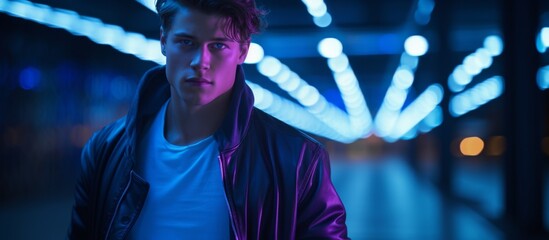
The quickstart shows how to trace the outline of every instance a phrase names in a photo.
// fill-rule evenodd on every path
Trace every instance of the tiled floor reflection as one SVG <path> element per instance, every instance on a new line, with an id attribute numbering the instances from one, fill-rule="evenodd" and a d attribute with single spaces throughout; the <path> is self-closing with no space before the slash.
<path id="1" fill-rule="evenodd" d="M 444 240 L 479 239 L 487 240 L 504 238 L 498 230 L 473 211 L 462 206 L 446 202 L 432 185 L 426 181 L 418 179 L 408 164 L 401 159 L 395 158 L 376 161 L 358 162 L 349 162 L 335 161 L 332 165 L 332 179 L 347 209 L 349 234 L 354 239 L 413 240 L 446 239 Z"/>

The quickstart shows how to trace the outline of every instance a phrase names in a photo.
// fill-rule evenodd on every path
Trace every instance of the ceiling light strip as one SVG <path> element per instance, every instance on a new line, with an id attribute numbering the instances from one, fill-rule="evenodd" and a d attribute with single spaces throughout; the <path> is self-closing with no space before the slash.
<path id="1" fill-rule="evenodd" d="M 158 40 L 153 40 L 145 38 L 142 34 L 124 31 L 121 27 L 103 23 L 100 19 L 82 16 L 73 11 L 62 9 L 52 8 L 46 5 L 33 3 L 28 1 L 15 0 L 13 1 L 0 1 L 0 12 L 4 12 L 12 16 L 29 20 L 55 28 L 60 28 L 68 31 L 74 35 L 87 37 L 96 43 L 108 45 L 124 53 L 133 55 L 143 60 L 152 61 L 161 64 L 165 64 L 165 59 L 159 50 L 160 44 Z"/>
<path id="2" fill-rule="evenodd" d="M 461 116 L 467 113 L 476 109 L 481 106 L 498 97 L 504 92 L 505 85 L 503 77 L 499 76 L 495 76 L 481 82 L 467 90 L 452 97 L 449 104 L 449 110 L 452 116 L 457 117 Z"/>
<path id="3" fill-rule="evenodd" d="M 448 86 L 451 91 L 456 93 L 464 90 L 469 83 L 471 83 L 473 78 L 492 65 L 494 57 L 499 56 L 503 50 L 503 42 L 500 36 L 492 35 L 485 38 L 483 46 L 467 56 L 466 56 L 461 64 L 455 67 L 448 79 Z"/>

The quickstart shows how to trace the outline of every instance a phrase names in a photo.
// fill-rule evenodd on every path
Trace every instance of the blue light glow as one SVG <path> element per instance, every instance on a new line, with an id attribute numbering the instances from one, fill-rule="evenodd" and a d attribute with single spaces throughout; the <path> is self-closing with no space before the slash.
<path id="1" fill-rule="evenodd" d="M 41 79 L 41 72 L 37 68 L 31 67 L 27 67 L 20 72 L 19 79 L 19 84 L 22 89 L 26 90 L 30 90 L 35 89 L 40 85 Z"/>
<path id="2" fill-rule="evenodd" d="M 498 97 L 503 93 L 504 89 L 504 85 L 503 78 L 499 76 L 494 76 L 480 83 L 461 93 L 454 96 L 450 99 L 450 103 L 449 110 L 452 116 L 458 117 L 471 111 L 474 110 L 492 100 Z"/>
<path id="3" fill-rule="evenodd" d="M 326 126 L 332 129 L 332 131 L 337 131 L 339 135 L 349 139 L 356 139 L 364 136 L 363 134 L 368 132 L 365 129 L 370 125 L 362 118 L 365 116 L 363 107 L 364 99 L 362 95 L 357 97 L 355 92 L 348 96 L 342 93 L 342 97 L 349 113 L 348 115 L 340 109 L 327 101 L 318 91 L 318 90 L 309 84 L 277 59 L 271 56 L 266 56 L 257 65 L 258 71 L 275 83 L 292 97 L 305 107 L 306 111 L 316 118 Z M 349 66 L 343 71 L 338 73 L 334 73 L 340 81 L 339 84 L 344 86 L 342 91 L 360 91 L 356 77 Z M 360 123 L 359 131 L 354 127 Z M 289 113 L 279 113 L 282 114 L 291 114 Z"/>
<path id="4" fill-rule="evenodd" d="M 324 28 L 329 26 L 332 22 L 332 17 L 329 13 L 325 13 L 324 15 L 318 17 L 314 17 L 313 20 L 316 26 L 317 25 L 319 27 Z"/>
<path id="5" fill-rule="evenodd" d="M 430 86 L 422 93 L 407 107 L 401 112 L 397 121 L 390 135 L 385 138 L 391 140 L 399 139 L 411 130 L 430 113 L 435 109 L 442 100 L 444 94 L 442 86 L 438 84 L 434 84 Z"/>
<path id="6" fill-rule="evenodd" d="M 393 76 L 391 84 L 388 89 L 379 110 L 374 119 L 374 122 L 376 135 L 388 141 L 396 141 L 397 139 L 386 138 L 392 131 L 397 121 L 408 94 L 409 89 L 412 85 L 414 81 L 415 66 L 417 66 L 418 60 L 417 56 L 412 56 L 405 52 L 402 55 L 400 59 L 401 63 L 395 72 Z"/>
<path id="7" fill-rule="evenodd" d="M 416 69 L 419 62 L 419 58 L 416 56 L 412 56 L 408 54 L 405 52 L 404 51 L 401 55 L 400 61 L 400 65 L 408 68 L 414 70 Z"/>
<path id="8" fill-rule="evenodd" d="M 435 4 L 433 0 L 420 0 L 418 1 L 417 2 L 417 9 L 414 15 L 415 21 L 419 24 L 421 25 L 425 25 L 429 23 L 432 11 L 433 11 Z"/>
<path id="9" fill-rule="evenodd" d="M 313 18 L 314 23 L 319 27 L 323 28 L 328 26 L 332 23 L 332 18 L 328 11 L 328 9 L 324 1 L 322 0 L 302 0 L 306 7 L 308 12 Z"/>
<path id="10" fill-rule="evenodd" d="M 484 42 L 483 47 L 476 50 L 475 52 L 468 55 L 464 58 L 463 63 L 457 66 L 449 77 L 448 80 L 448 85 L 449 89 L 453 92 L 459 92 L 463 91 L 466 87 L 473 79 L 473 77 L 481 73 L 485 69 L 489 68 L 493 63 L 493 57 L 500 55 L 503 50 L 503 44 L 500 37 L 492 35 L 485 38 Z"/>
<path id="11" fill-rule="evenodd" d="M 537 82 L 538 86 L 541 90 L 545 90 L 549 88 L 549 65 L 540 68 L 537 73 Z"/>
<path id="12" fill-rule="evenodd" d="M 443 112 L 442 107 L 438 106 L 432 111 L 422 120 L 418 126 L 418 130 L 421 132 L 425 133 L 431 131 L 432 129 L 441 125 L 443 120 Z"/>
<path id="13" fill-rule="evenodd" d="M 312 114 L 308 111 L 293 102 L 274 94 L 258 85 L 248 81 L 247 82 L 253 92 L 255 97 L 255 101 L 254 105 L 258 108 L 275 117 L 293 126 L 303 130 L 317 135 L 326 137 L 340 142 L 347 143 L 353 142 L 357 138 L 342 135 L 331 126 L 320 120 L 317 116 Z"/>

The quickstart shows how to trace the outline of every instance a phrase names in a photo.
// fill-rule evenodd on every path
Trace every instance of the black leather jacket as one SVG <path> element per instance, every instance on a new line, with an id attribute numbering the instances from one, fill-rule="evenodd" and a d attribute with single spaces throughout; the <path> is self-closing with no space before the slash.
<path id="1" fill-rule="evenodd" d="M 318 142 L 280 121 L 253 107 L 253 94 L 245 82 L 242 70 L 239 66 L 228 112 L 219 130 L 213 134 L 218 144 L 220 165 L 231 223 L 231 239 L 347 239 L 346 216 L 344 207 L 331 182 L 328 154 Z M 105 127 L 94 134 L 82 151 L 82 171 L 76 187 L 72 219 L 68 235 L 69 239 L 126 239 L 131 228 L 138 217 L 148 192 L 149 184 L 133 170 L 137 140 L 170 95 L 169 85 L 166 79 L 164 66 L 148 71 L 138 85 L 138 91 L 127 116 Z"/>

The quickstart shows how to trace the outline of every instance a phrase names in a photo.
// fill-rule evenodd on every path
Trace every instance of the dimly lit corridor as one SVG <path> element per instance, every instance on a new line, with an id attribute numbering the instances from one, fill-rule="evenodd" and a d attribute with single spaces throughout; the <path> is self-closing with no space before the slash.
<path id="1" fill-rule="evenodd" d="M 549 240 L 549 0 L 489 0 L 438 1 L 434 0 L 256 0 L 258 5 L 268 9 L 266 31 L 252 37 L 249 54 L 242 67 L 255 99 L 255 107 L 308 134 L 325 146 L 331 157 L 332 180 L 346 208 L 349 237 L 354 239 L 393 240 Z M 0 43 L 0 240 L 65 239 L 70 218 L 74 186 L 79 173 L 82 148 L 94 132 L 127 113 L 142 74 L 150 68 L 165 64 L 166 58 L 160 51 L 158 17 L 151 5 L 154 0 L 111 1 L 101 0 L 0 0 L 0 21 L 3 27 Z"/>

